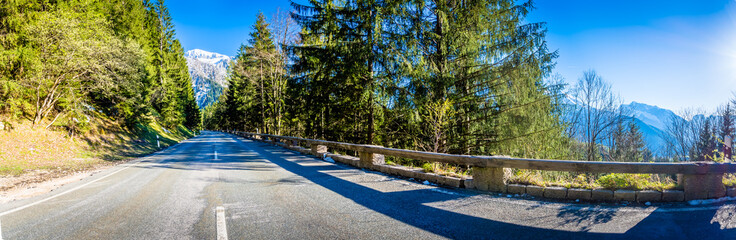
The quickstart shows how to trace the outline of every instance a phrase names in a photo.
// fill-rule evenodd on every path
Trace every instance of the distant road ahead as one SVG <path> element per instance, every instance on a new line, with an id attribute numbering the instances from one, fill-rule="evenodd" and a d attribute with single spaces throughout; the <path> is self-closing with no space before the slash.
<path id="1" fill-rule="evenodd" d="M 47 195 L 0 205 L 0 228 L 2 239 L 216 239 L 219 233 L 232 239 L 549 239 L 736 239 L 736 203 L 699 207 L 680 206 L 666 207 L 607 207 L 579 204 L 568 204 L 510 198 L 464 190 L 429 186 L 384 175 L 325 162 L 273 146 L 216 132 L 204 132 L 199 136 L 185 141 L 163 152 L 107 170 L 76 183 L 67 185 Z M 218 206 L 223 209 L 218 219 L 216 212 Z"/>

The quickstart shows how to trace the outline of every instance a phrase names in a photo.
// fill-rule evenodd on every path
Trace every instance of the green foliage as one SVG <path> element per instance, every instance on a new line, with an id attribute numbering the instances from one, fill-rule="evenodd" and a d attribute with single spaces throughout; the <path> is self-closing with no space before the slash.
<path id="1" fill-rule="evenodd" d="M 640 174 L 626 174 L 614 173 L 602 175 L 600 174 L 592 174 L 564 172 L 531 170 L 514 169 L 507 182 L 510 183 L 541 186 L 561 186 L 569 188 L 595 189 L 602 188 L 613 190 L 623 189 L 632 190 L 659 190 L 674 189 L 678 187 L 674 180 L 669 176 L 664 175 Z"/>
<path id="2" fill-rule="evenodd" d="M 218 102 L 205 109 L 204 119 L 205 125 L 209 128 L 219 128 L 278 134 L 284 129 L 285 116 L 286 84 L 285 65 L 283 52 L 279 52 L 274 43 L 270 28 L 263 14 L 259 13 L 257 20 L 253 27 L 250 40 L 247 45 L 241 45 L 235 60 L 231 65 L 229 71 L 228 88 L 224 90 Z"/>
<path id="3" fill-rule="evenodd" d="M 670 179 L 660 179 L 657 175 L 643 174 L 630 174 L 612 173 L 599 177 L 596 181 L 601 187 L 614 190 L 618 189 L 639 190 L 649 189 L 658 190 L 672 189 L 676 187 L 676 184 Z"/>
<path id="4" fill-rule="evenodd" d="M 421 166 L 422 170 L 423 168 L 424 172 L 426 172 L 430 173 L 435 172 L 435 166 L 431 163 L 423 163 Z"/>
<path id="5" fill-rule="evenodd" d="M 723 181 L 724 185 L 727 187 L 736 187 L 736 174 L 728 173 L 730 174 L 724 174 Z"/>
<path id="6" fill-rule="evenodd" d="M 645 153 L 648 151 L 645 145 L 642 134 L 639 130 L 639 127 L 633 122 L 628 122 L 628 125 L 623 121 L 618 121 L 611 132 L 610 155 L 609 161 L 636 162 L 640 162 L 651 159 L 645 159 Z"/>
<path id="7" fill-rule="evenodd" d="M 455 7 L 453 1 L 345 1 L 317 0 L 305 5 L 294 4 L 295 12 L 292 17 L 301 26 L 300 41 L 281 52 L 274 46 L 271 34 L 277 27 L 265 23 L 265 19 L 260 13 L 251 33 L 251 40 L 240 48 L 235 64 L 231 67 L 229 83 L 217 103 L 205 109 L 203 118 L 205 127 L 213 129 L 233 129 L 359 143 L 378 144 L 391 147 L 450 153 L 483 155 L 498 154 L 537 158 L 565 158 L 570 156 L 569 145 L 572 141 L 566 136 L 560 118 L 561 85 L 545 83 L 558 53 L 548 51 L 545 39 L 546 30 L 543 23 L 526 23 L 525 17 L 533 7 L 529 1 L 517 5 L 514 1 L 477 1 L 464 3 L 463 7 Z M 283 54 L 288 54 L 289 60 L 284 62 Z"/>
<path id="8" fill-rule="evenodd" d="M 194 99 L 181 46 L 174 37 L 173 26 L 163 1 L 112 1 L 4 1 L 0 9 L 0 58 L 5 64 L 0 65 L 0 114 L 16 118 L 29 118 L 34 125 L 57 126 L 65 128 L 71 132 L 84 131 L 87 120 L 95 112 L 101 112 L 122 122 L 131 127 L 148 115 L 160 116 L 160 121 L 170 128 L 182 124 L 190 128 L 198 128 L 200 124 L 200 115 Z"/>

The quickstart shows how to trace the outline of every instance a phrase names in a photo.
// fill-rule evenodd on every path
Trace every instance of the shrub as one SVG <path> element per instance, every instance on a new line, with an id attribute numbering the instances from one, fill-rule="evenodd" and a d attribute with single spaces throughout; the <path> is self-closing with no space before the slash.
<path id="1" fill-rule="evenodd" d="M 603 176 L 596 180 L 599 185 L 604 188 L 613 190 L 617 189 L 640 190 L 646 185 L 647 180 L 649 176 L 645 174 L 643 175 L 627 174 L 611 173 Z"/>
<path id="2" fill-rule="evenodd" d="M 627 174 L 613 173 L 602 176 L 596 180 L 597 184 L 604 188 L 613 190 L 618 189 L 639 190 L 650 189 L 657 190 L 672 189 L 678 186 L 671 179 L 667 178 L 662 179 L 658 175 L 642 174 Z"/>
<path id="3" fill-rule="evenodd" d="M 725 174 L 723 177 L 723 181 L 724 185 L 728 187 L 732 187 L 736 186 L 736 174 Z"/>
<path id="4" fill-rule="evenodd" d="M 425 172 L 430 173 L 434 172 L 435 169 L 432 163 L 423 163 L 421 167 L 424 171 Z"/>

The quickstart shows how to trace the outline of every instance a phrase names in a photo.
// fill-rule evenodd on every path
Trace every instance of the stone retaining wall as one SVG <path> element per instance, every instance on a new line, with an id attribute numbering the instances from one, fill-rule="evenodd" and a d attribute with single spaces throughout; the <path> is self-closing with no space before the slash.
<path id="1" fill-rule="evenodd" d="M 618 201 L 641 202 L 680 202 L 685 201 L 685 192 L 678 190 L 670 190 L 658 191 L 648 190 L 636 191 L 628 190 L 582 189 L 559 187 L 543 187 L 530 185 L 512 184 L 504 184 L 501 189 L 495 189 L 495 192 L 524 195 L 554 199 L 580 200 L 587 201 Z M 488 187 L 483 185 L 481 189 L 473 183 L 472 176 L 464 179 L 424 172 L 423 169 L 401 166 L 382 164 L 361 164 L 361 159 L 357 157 L 328 153 L 326 147 L 320 146 L 314 146 L 310 149 L 299 146 L 269 141 L 264 142 L 273 144 L 308 155 L 314 155 L 321 159 L 330 158 L 337 162 L 360 168 L 364 168 L 389 174 L 420 180 L 425 180 L 435 184 L 459 188 L 477 189 L 485 191 Z M 731 197 L 736 197 L 736 188 L 727 188 L 724 195 Z"/>

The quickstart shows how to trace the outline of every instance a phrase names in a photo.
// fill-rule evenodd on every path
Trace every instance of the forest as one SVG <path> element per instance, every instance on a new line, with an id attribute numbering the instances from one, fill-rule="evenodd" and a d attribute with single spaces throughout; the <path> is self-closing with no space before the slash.
<path id="1" fill-rule="evenodd" d="M 250 33 L 250 40 L 241 46 L 229 71 L 228 86 L 215 104 L 203 110 L 203 125 L 206 129 L 233 130 L 310 138 L 443 153 L 479 155 L 503 155 L 528 158 L 564 159 L 596 161 L 725 161 L 724 138 L 733 135 L 732 104 L 726 104 L 714 116 L 675 122 L 661 137 L 670 145 L 664 152 L 655 155 L 648 148 L 630 112 L 620 106 L 623 102 L 605 79 L 592 70 L 582 73 L 579 79 L 569 84 L 553 71 L 558 52 L 547 47 L 545 22 L 528 22 L 526 18 L 534 8 L 532 1 L 371 1 L 340 1 L 320 0 L 304 5 L 292 2 L 292 13 L 275 13 L 269 21 L 261 12 Z M 517 181 L 579 181 L 595 184 L 602 176 L 587 176 L 583 173 L 558 174 L 517 171 Z M 430 171 L 467 171 L 463 168 L 439 167 L 404 159 L 390 159 L 395 163 L 420 166 Z M 622 176 L 615 174 L 607 177 L 660 182 L 660 176 Z M 672 183 L 673 176 L 661 176 L 665 183 Z M 676 129 L 675 123 L 691 131 L 684 132 Z"/>
<path id="2" fill-rule="evenodd" d="M 121 123 L 125 126 L 132 127 L 139 123 L 155 121 L 170 129 L 182 126 L 192 129 L 200 128 L 201 116 L 195 101 L 181 44 L 175 37 L 174 25 L 163 0 L 157 1 L 146 1 L 20 0 L 2 0 L 0 6 L 0 98 L 0 114 L 7 121 L 30 121 L 35 128 L 63 129 L 71 133 L 84 133 L 88 127 L 90 116 L 100 113 Z"/>
<path id="3" fill-rule="evenodd" d="M 542 81 L 550 74 L 557 53 L 546 48 L 544 23 L 524 23 L 524 18 L 533 7 L 530 2 L 518 6 L 512 1 L 349 1 L 344 3 L 333 1 L 315 1 L 310 5 L 293 4 L 295 11 L 288 16 L 278 14 L 270 24 L 261 13 L 250 35 L 252 39 L 241 47 L 231 70 L 228 88 L 216 104 L 204 111 L 204 124 L 207 129 L 233 129 L 421 150 L 462 154 L 502 154 L 540 158 L 563 158 L 570 153 L 556 147 L 569 141 L 560 122 L 559 86 Z"/>
<path id="4" fill-rule="evenodd" d="M 558 51 L 547 48 L 547 23 L 527 21 L 527 17 L 534 9 L 533 1 L 377 0 L 339 1 L 315 0 L 305 4 L 293 3 L 290 12 L 278 12 L 269 18 L 259 13 L 246 42 L 241 45 L 228 71 L 228 83 L 216 103 L 200 111 L 195 100 L 182 46 L 175 36 L 175 28 L 164 1 L 2 0 L 0 9 L 0 122 L 28 121 L 36 128 L 63 130 L 73 135 L 87 131 L 90 116 L 101 114 L 130 128 L 152 120 L 171 130 L 181 126 L 189 129 L 233 130 L 284 135 L 443 153 L 477 155 L 505 155 L 514 157 L 598 161 L 725 161 L 730 152 L 725 140 L 734 135 L 734 97 L 709 116 L 684 111 L 682 120 L 675 119 L 661 136 L 668 145 L 664 153 L 654 154 L 648 149 L 641 132 L 609 83 L 592 68 L 571 84 L 554 72 Z M 467 168 L 431 165 L 406 159 L 388 159 L 393 163 L 420 166 L 436 172 L 439 168 L 463 174 Z M 535 178 L 547 176 L 537 172 Z M 581 176 L 573 172 L 568 178 Z"/>
<path id="5" fill-rule="evenodd" d="M 698 141 L 709 142 L 712 150 L 700 150 L 692 146 L 684 153 L 653 154 L 643 141 L 639 129 L 631 120 L 632 114 L 619 106 L 623 103 L 607 81 L 593 70 L 584 72 L 575 84 L 567 84 L 553 71 L 558 52 L 547 49 L 545 23 L 527 22 L 526 17 L 534 8 L 531 1 L 518 4 L 513 1 L 398 1 L 314 1 L 307 5 L 293 4 L 293 13 L 276 12 L 269 22 L 263 14 L 259 14 L 250 34 L 250 40 L 241 46 L 229 72 L 229 87 L 216 104 L 204 111 L 204 126 L 209 129 L 226 129 L 378 145 L 435 152 L 482 155 L 498 154 L 532 158 L 638 161 L 705 159 L 725 136 L 733 134 L 732 105 L 724 105 L 725 117 L 710 118 L 707 129 L 699 122 L 689 137 L 696 138 L 700 135 L 713 135 L 714 139 L 693 139 L 691 145 Z M 682 138 L 675 129 L 662 138 Z"/>

